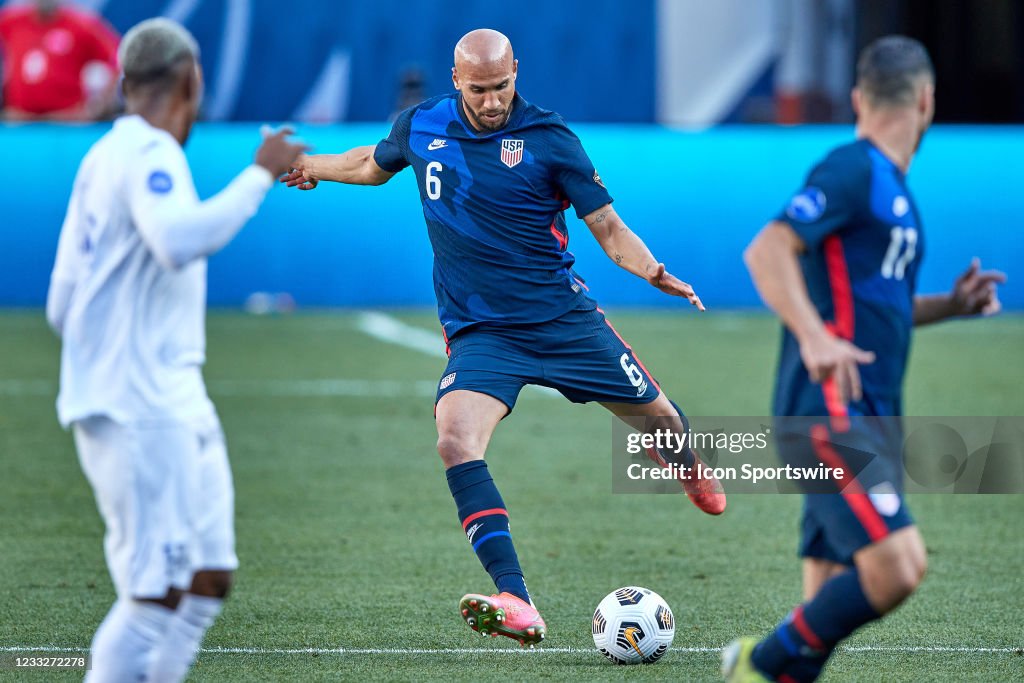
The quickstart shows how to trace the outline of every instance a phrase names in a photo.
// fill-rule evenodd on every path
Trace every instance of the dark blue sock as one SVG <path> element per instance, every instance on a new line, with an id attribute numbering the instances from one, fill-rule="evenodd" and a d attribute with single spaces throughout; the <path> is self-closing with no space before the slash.
<path id="1" fill-rule="evenodd" d="M 807 657 L 798 659 L 791 662 L 777 678 L 780 683 L 810 683 L 816 680 L 821 674 L 833 650 L 829 650 L 825 655 L 818 657 Z"/>
<path id="2" fill-rule="evenodd" d="M 819 673 L 836 644 L 863 625 L 881 617 L 864 596 L 857 569 L 851 569 L 828 580 L 811 600 L 795 609 L 778 625 L 774 631 L 757 645 L 752 656 L 753 663 L 760 670 L 774 679 L 786 673 L 792 681 L 811 680 Z M 814 672 L 811 678 L 804 678 Z"/>
<path id="3" fill-rule="evenodd" d="M 695 464 L 694 454 L 690 447 L 675 457 L 675 461 L 680 464 L 688 468 L 693 468 Z M 668 400 L 678 413 L 682 422 L 685 433 L 690 434 L 690 425 L 687 417 L 678 404 L 670 399 Z"/>
<path id="4" fill-rule="evenodd" d="M 449 488 L 456 503 L 459 517 L 468 538 L 481 563 L 494 582 L 499 592 L 508 592 L 528 602 L 530 598 L 511 537 L 507 510 L 483 460 L 465 462 L 449 468 L 446 473 Z"/>

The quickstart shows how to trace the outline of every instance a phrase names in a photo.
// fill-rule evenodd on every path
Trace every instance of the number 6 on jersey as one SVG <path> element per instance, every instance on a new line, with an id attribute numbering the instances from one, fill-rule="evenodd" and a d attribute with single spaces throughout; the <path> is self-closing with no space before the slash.
<path id="1" fill-rule="evenodd" d="M 443 167 L 441 163 L 436 161 L 432 161 L 427 164 L 425 171 L 425 188 L 428 198 L 432 200 L 436 200 L 440 198 L 441 194 L 441 180 L 439 176 L 435 174 L 440 171 Z"/>

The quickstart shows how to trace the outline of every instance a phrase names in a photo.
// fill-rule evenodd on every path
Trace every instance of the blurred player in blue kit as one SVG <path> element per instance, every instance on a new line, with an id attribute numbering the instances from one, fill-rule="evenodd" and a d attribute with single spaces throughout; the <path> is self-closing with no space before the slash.
<path id="1" fill-rule="evenodd" d="M 776 416 L 822 417 L 801 422 L 810 426 L 807 435 L 788 434 L 778 440 L 782 459 L 797 464 L 820 462 L 860 474 L 844 478 L 836 492 L 805 495 L 801 547 L 804 600 L 760 643 L 751 638 L 736 640 L 723 653 L 723 673 L 729 681 L 815 681 L 838 644 L 862 626 L 893 610 L 916 590 L 926 570 L 925 546 L 902 494 L 901 438 L 902 388 L 913 328 L 956 316 L 991 315 L 1001 310 L 995 286 L 1006 279 L 1002 273 L 981 271 L 976 258 L 945 295 L 917 295 L 915 286 L 926 245 L 921 219 L 906 182 L 906 173 L 934 114 L 934 71 L 925 47 L 911 39 L 891 35 L 866 46 L 859 59 L 852 101 L 857 117 L 857 140 L 834 149 L 812 171 L 786 209 L 757 235 L 744 256 L 762 299 L 785 324 L 773 408 Z M 867 468 L 853 460 L 863 455 L 876 456 Z"/>
<path id="2" fill-rule="evenodd" d="M 644 417 L 649 429 L 684 430 L 683 417 L 587 293 L 588 287 L 574 269 L 563 212 L 572 205 L 607 253 L 619 266 L 669 295 L 682 297 L 702 311 L 703 305 L 691 286 L 668 273 L 611 207 L 612 199 L 579 141 L 558 115 L 530 104 L 516 93 L 517 62 L 507 37 L 493 30 L 480 29 L 467 34 L 456 44 L 452 74 L 456 93 L 433 98 L 400 113 L 389 136 L 378 144 L 356 148 L 339 155 L 301 156 L 284 183 L 311 190 L 322 180 L 365 185 L 382 185 L 407 166 L 414 169 L 434 258 L 434 285 L 449 361 L 438 387 L 435 409 L 439 451 L 466 536 L 499 591 L 497 595 L 468 594 L 460 602 L 461 615 L 475 631 L 514 638 L 524 645 L 539 642 L 545 635 L 545 623 L 530 599 L 509 531 L 509 514 L 483 459 L 494 428 L 513 408 L 520 390 L 529 383 L 555 388 L 573 402 L 598 402 L 616 415 Z M 703 511 L 717 515 L 725 509 L 725 497 L 718 480 L 694 478 L 680 482 L 688 495 Z M 693 468 L 697 455 L 685 451 L 679 463 Z M 671 458 L 652 451 L 648 455 L 663 465 Z"/>

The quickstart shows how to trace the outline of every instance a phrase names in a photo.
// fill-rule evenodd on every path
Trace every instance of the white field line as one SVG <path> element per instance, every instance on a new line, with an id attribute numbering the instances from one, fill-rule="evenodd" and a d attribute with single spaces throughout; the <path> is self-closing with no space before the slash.
<path id="1" fill-rule="evenodd" d="M 413 397 L 422 398 L 433 398 L 436 394 L 437 383 L 432 380 L 401 380 L 381 379 L 377 380 L 342 378 L 325 378 L 321 379 L 271 380 L 214 380 L 207 382 L 207 388 L 214 398 L 223 397 L 285 397 L 292 398 L 315 397 L 389 398 Z M 0 379 L 0 397 L 43 397 L 56 398 L 58 389 L 54 382 L 47 380 L 22 380 Z M 527 387 L 542 390 L 556 396 L 561 395 L 545 387 Z"/>
<path id="2" fill-rule="evenodd" d="M 288 380 L 222 380 L 209 382 L 210 393 L 222 396 L 323 397 L 401 397 L 406 396 L 433 397 L 436 392 L 436 382 L 431 380 L 404 381 L 383 379 L 377 380 L 336 378 L 332 379 Z"/>
<path id="3" fill-rule="evenodd" d="M 369 311 L 358 315 L 356 325 L 357 329 L 366 334 L 382 341 L 401 346 L 435 357 L 447 358 L 447 352 L 441 335 L 419 327 L 409 325 L 396 318 L 382 313 Z M 528 384 L 527 389 L 544 396 L 562 398 L 561 394 L 552 388 Z"/>
<path id="4" fill-rule="evenodd" d="M 210 647 L 201 649 L 201 653 L 214 654 L 293 655 L 309 654 L 314 655 L 334 654 L 341 655 L 369 655 L 384 654 L 407 655 L 442 655 L 463 654 L 484 655 L 493 654 L 530 655 L 553 654 L 595 653 L 593 648 L 547 647 L 529 649 L 510 647 L 487 648 L 289 648 Z M 840 647 L 841 651 L 852 653 L 951 653 L 974 654 L 1002 654 L 1019 653 L 1024 647 L 1023 643 L 1021 647 L 918 646 L 852 646 Z M 90 648 L 51 646 L 0 646 L 0 652 L 88 652 Z M 716 653 L 722 651 L 721 647 L 672 647 L 669 651 L 687 653 Z"/>
<path id="5" fill-rule="evenodd" d="M 0 381 L 0 396 L 20 397 L 35 396 L 51 396 L 55 398 L 57 393 L 57 387 L 53 382 L 46 380 L 26 379 L 28 380 L 4 379 Z"/>
<path id="6" fill-rule="evenodd" d="M 373 311 L 361 313 L 356 320 L 356 326 L 358 330 L 376 339 L 415 350 L 430 356 L 441 358 L 448 358 L 443 339 L 440 333 L 429 331 L 423 328 L 409 325 L 391 316 Z"/>
<path id="7" fill-rule="evenodd" d="M 207 383 L 208 390 L 215 396 L 242 397 L 342 397 L 365 398 L 432 397 L 436 394 L 436 382 L 432 380 L 411 380 L 327 378 L 323 379 L 269 380 L 214 380 Z M 0 380 L 0 397 L 57 397 L 57 385 L 49 380 L 9 380 Z"/>
<path id="8" fill-rule="evenodd" d="M 212 380 L 206 383 L 213 396 L 246 397 L 321 397 L 394 398 L 410 396 L 430 398 L 436 395 L 436 382 L 432 380 L 398 380 L 384 379 L 376 380 L 341 378 L 318 379 L 246 380 Z M 419 327 L 411 326 L 391 316 L 374 312 L 366 312 L 357 317 L 357 329 L 374 338 L 439 358 L 447 358 L 442 338 L 433 332 Z M 0 397 L 56 397 L 58 389 L 54 381 L 39 379 L 0 379 Z M 539 396 L 562 397 L 558 392 L 547 387 L 530 386 Z"/>

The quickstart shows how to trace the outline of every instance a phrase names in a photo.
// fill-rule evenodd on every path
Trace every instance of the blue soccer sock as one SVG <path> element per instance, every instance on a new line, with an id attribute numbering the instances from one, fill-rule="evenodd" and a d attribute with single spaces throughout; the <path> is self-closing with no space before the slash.
<path id="1" fill-rule="evenodd" d="M 806 657 L 795 660 L 788 665 L 776 680 L 782 683 L 810 683 L 817 680 L 820 676 L 833 650 L 829 650 L 827 653 L 819 657 Z"/>
<path id="2" fill-rule="evenodd" d="M 869 603 L 860 583 L 858 570 L 854 568 L 829 579 L 811 600 L 795 609 L 763 640 L 754 649 L 752 661 L 759 670 L 771 677 L 791 681 L 813 680 L 820 672 L 836 644 L 865 624 L 877 619 L 881 616 Z"/>
<path id="3" fill-rule="evenodd" d="M 494 582 L 499 592 L 508 592 L 528 602 L 530 598 L 510 534 L 508 512 L 483 460 L 476 460 L 453 466 L 447 470 L 446 475 L 449 487 L 457 506 L 458 514 L 464 530 L 479 560 Z"/>
<path id="4" fill-rule="evenodd" d="M 673 458 L 679 464 L 689 468 L 694 468 L 695 462 L 694 453 L 691 446 Z M 682 422 L 685 434 L 690 434 L 690 425 L 687 417 L 678 404 L 669 399 L 670 403 L 677 412 Z M 689 436 L 686 437 L 689 441 Z"/>

